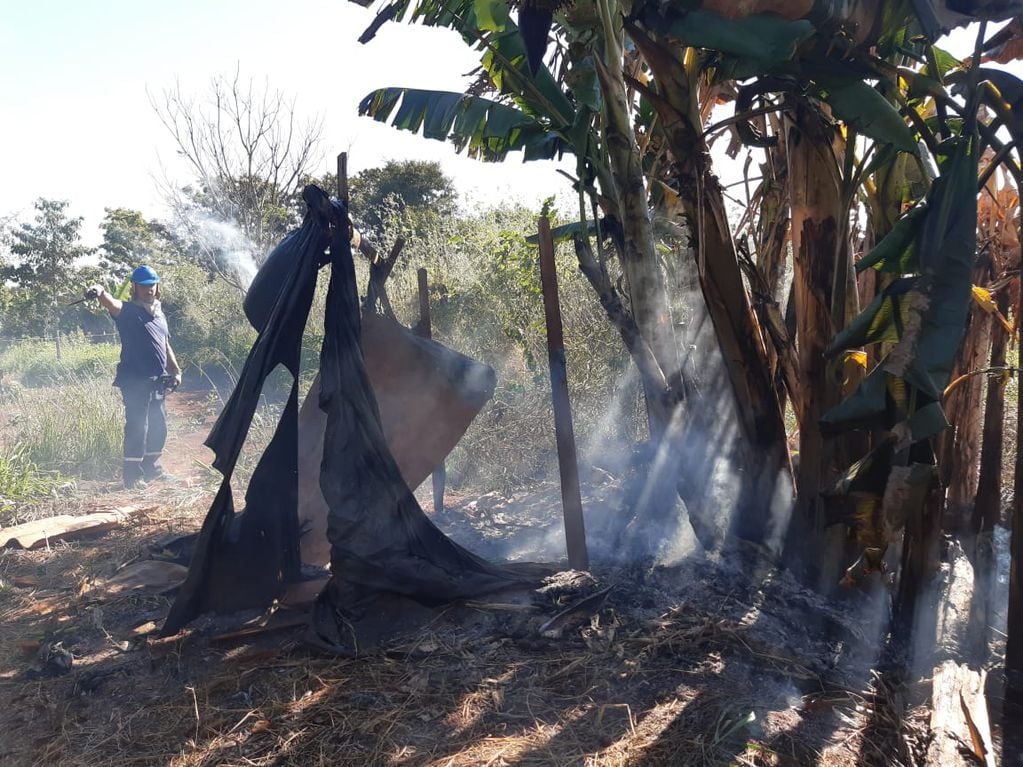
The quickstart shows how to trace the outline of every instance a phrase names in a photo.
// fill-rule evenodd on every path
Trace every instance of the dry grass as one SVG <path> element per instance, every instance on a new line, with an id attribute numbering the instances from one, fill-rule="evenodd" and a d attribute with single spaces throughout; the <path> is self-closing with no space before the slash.
<path id="1" fill-rule="evenodd" d="M 104 538 L 28 552 L 0 551 L 0 731 L 0 765 L 196 767 L 209 765 L 254 766 L 509 767 L 596 767 L 662 765 L 891 765 L 892 728 L 906 729 L 879 712 L 897 711 L 884 689 L 848 690 L 825 679 L 811 661 L 771 641 L 755 623 L 676 598 L 644 613 L 636 610 L 628 585 L 616 589 L 604 610 L 555 639 L 538 635 L 534 627 L 551 615 L 463 607 L 379 653 L 352 660 L 311 655 L 300 642 L 300 629 L 231 642 L 215 641 L 201 630 L 173 641 L 152 642 L 137 632 L 161 621 L 169 604 L 167 597 L 142 593 L 102 599 L 102 581 L 162 537 L 199 528 L 214 486 L 199 469 L 194 481 L 150 488 L 143 497 L 89 484 L 54 512 L 81 511 L 151 501 L 160 506 Z M 58 640 L 76 655 L 68 675 L 31 680 L 24 672 L 37 661 L 35 648 Z M 202 435 L 181 433 L 173 453 L 185 462 L 171 470 L 185 475 Z M 462 631 L 462 627 L 483 615 L 494 625 L 491 631 Z M 681 580 L 679 594 L 700 586 Z"/>
<path id="2" fill-rule="evenodd" d="M 5 552 L 0 560 L 0 579 L 34 574 L 34 588 L 9 588 L 0 595 L 3 638 L 0 662 L 1 727 L 8 733 L 0 763 L 18 765 L 129 766 L 284 765 L 474 767 L 481 765 L 559 766 L 856 764 L 870 707 L 867 695 L 825 688 L 820 677 L 782 649 L 760 647 L 751 626 L 683 608 L 667 610 L 654 622 L 638 622 L 611 606 L 557 640 L 519 632 L 464 636 L 438 625 L 380 653 L 355 660 L 308 655 L 295 632 L 268 634 L 245 643 L 216 642 L 197 634 L 179 641 L 148 642 L 132 636 L 132 627 L 167 610 L 165 597 L 132 596 L 99 602 L 95 584 L 138 553 L 141 543 L 199 522 L 200 513 L 182 506 L 151 512 L 124 534 L 44 552 Z M 27 682 L 21 672 L 31 659 L 20 650 L 20 643 L 60 637 L 76 650 L 76 665 L 69 676 Z"/>

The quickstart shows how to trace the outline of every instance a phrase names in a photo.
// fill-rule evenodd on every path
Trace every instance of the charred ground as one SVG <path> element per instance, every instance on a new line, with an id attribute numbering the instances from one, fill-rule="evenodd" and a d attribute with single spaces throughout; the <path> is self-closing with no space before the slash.
<path id="1" fill-rule="evenodd" d="M 177 484 L 151 487 L 146 496 L 82 492 L 77 511 L 132 504 L 144 506 L 131 524 L 97 539 L 2 553 L 0 681 L 5 739 L 0 764 L 165 765 L 404 765 L 911 764 L 913 749 L 924 748 L 926 706 L 911 707 L 909 720 L 874 669 L 880 644 L 875 628 L 888 600 L 853 592 L 844 603 L 829 603 L 800 586 L 788 574 L 768 568 L 757 549 L 739 549 L 714 557 L 695 554 L 670 567 L 595 568 L 593 578 L 563 573 L 538 592 L 512 592 L 434 612 L 404 610 L 407 626 L 382 647 L 353 659 L 326 658 L 309 651 L 302 641 L 303 608 L 282 606 L 271 615 L 200 621 L 189 633 L 163 641 L 153 638 L 170 602 L 159 586 L 112 593 L 108 581 L 131 562 L 174 557 L 163 541 L 196 530 L 209 501 L 209 479 L 191 449 L 178 451 Z M 544 484 L 507 496 L 483 493 L 452 497 L 438 521 L 455 539 L 493 552 L 530 549 L 557 520 L 556 490 Z M 204 432 L 202 403 L 178 398 L 174 439 L 197 450 Z M 617 477 L 602 471 L 589 479 L 587 501 L 611 504 L 621 487 Z M 74 657 L 68 672 L 52 656 L 57 645 Z M 610 591 L 559 617 L 563 610 L 610 587 Z"/>

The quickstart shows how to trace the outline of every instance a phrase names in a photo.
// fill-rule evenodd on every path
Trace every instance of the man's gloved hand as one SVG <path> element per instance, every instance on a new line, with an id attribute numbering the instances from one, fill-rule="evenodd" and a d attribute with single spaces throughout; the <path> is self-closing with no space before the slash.
<path id="1" fill-rule="evenodd" d="M 178 373 L 173 374 L 174 388 L 178 388 L 182 382 L 182 375 L 180 371 L 176 372 Z"/>
<path id="2" fill-rule="evenodd" d="M 102 285 L 97 284 L 91 286 L 86 290 L 84 295 L 86 299 L 96 299 L 105 291 Z"/>

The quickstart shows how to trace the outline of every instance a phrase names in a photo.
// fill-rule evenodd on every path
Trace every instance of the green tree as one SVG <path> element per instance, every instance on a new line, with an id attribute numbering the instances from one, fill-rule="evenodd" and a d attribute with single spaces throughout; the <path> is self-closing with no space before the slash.
<path id="1" fill-rule="evenodd" d="M 452 179 L 444 173 L 438 161 L 410 160 L 389 160 L 382 166 L 361 171 L 350 180 L 350 197 L 353 216 L 359 226 L 372 236 L 381 237 L 388 218 L 410 214 L 412 219 L 432 216 L 444 217 L 455 213 L 456 193 Z"/>
<path id="2" fill-rule="evenodd" d="M 143 263 L 162 263 L 168 256 L 168 251 L 171 246 L 166 229 L 160 223 L 147 221 L 139 211 L 126 208 L 106 208 L 101 228 L 104 237 L 99 247 L 99 267 L 118 280 L 125 279 L 134 267 Z"/>
<path id="3" fill-rule="evenodd" d="M 61 304 L 80 294 L 77 262 L 91 251 L 80 242 L 82 217 L 69 217 L 67 212 L 68 202 L 41 198 L 34 203 L 36 214 L 33 222 L 20 224 L 11 231 L 11 263 L 3 268 L 2 278 L 13 283 L 18 294 L 23 333 L 54 334 L 60 349 L 59 331 Z"/>
<path id="4" fill-rule="evenodd" d="M 505 2 L 400 0 L 383 7 L 381 17 L 452 28 L 480 52 L 482 78 L 461 94 L 387 87 L 366 95 L 359 111 L 402 128 L 449 141 L 478 159 L 499 160 L 519 149 L 527 160 L 574 153 L 582 223 L 600 210 L 611 241 L 594 259 L 584 236 L 578 239 L 580 260 L 644 377 L 652 432 L 663 431 L 679 412 L 685 429 L 712 409 L 685 403 L 688 392 L 670 322 L 671 290 L 658 250 L 657 218 L 685 222 L 679 233 L 690 238 L 702 291 L 734 395 L 734 413 L 745 439 L 736 461 L 741 470 L 739 509 L 751 509 L 749 531 L 768 522 L 765 505 L 779 483 L 790 488 L 785 433 L 772 359 L 788 359 L 789 399 L 800 423 L 799 502 L 789 529 L 795 552 L 830 567 L 839 557 L 820 556 L 826 520 L 824 494 L 865 448 L 870 425 L 903 435 L 874 458 L 882 496 L 907 497 L 882 491 L 911 471 L 915 487 L 933 476 L 924 454 L 927 443 L 943 426 L 940 398 L 963 326 L 975 240 L 965 222 L 976 220 L 974 185 L 979 145 L 973 133 L 979 76 L 929 44 L 949 21 L 942 3 L 823 2 L 813 15 L 796 3 L 779 16 L 779 3 L 670 2 L 601 0 L 592 3 L 520 2 L 516 19 Z M 736 115 L 727 122 L 739 144 L 786 151 L 771 157 L 788 176 L 787 202 L 776 209 L 791 211 L 795 338 L 788 338 L 784 323 L 771 324 L 752 299 L 747 281 L 770 286 L 756 301 L 765 306 L 779 294 L 745 255 L 727 214 L 725 191 L 714 174 L 708 144 L 708 118 L 717 100 L 735 98 Z M 850 213 L 902 159 L 938 168 L 940 178 L 930 189 L 898 202 L 899 213 L 915 205 L 871 263 L 892 257 L 891 269 L 907 278 L 859 317 L 849 231 Z M 833 356 L 847 348 L 879 342 L 891 343 L 861 386 L 845 391 Z M 683 492 L 690 510 L 717 511 L 698 487 Z M 1012 15 L 999 4 L 973 4 L 979 18 Z M 607 278 L 604 265 L 617 255 L 626 291 Z M 969 95 L 965 110 L 946 95 L 953 82 Z M 886 385 L 901 391 L 893 409 Z M 906 250 L 935 255 L 912 261 Z M 863 336 L 864 326 L 887 333 Z"/>

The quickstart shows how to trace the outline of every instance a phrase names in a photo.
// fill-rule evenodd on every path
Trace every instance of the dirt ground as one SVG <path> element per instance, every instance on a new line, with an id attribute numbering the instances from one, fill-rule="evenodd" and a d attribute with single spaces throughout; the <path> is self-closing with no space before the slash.
<path id="1" fill-rule="evenodd" d="M 874 672 L 883 600 L 853 597 L 841 605 L 827 604 L 785 575 L 761 566 L 754 549 L 716 557 L 694 556 L 672 567 L 619 570 L 595 568 L 592 578 L 568 573 L 538 592 L 502 595 L 437 611 L 372 654 L 342 659 L 315 654 L 302 643 L 302 608 L 282 608 L 241 625 L 242 618 L 204 621 L 176 638 L 155 638 L 171 599 L 157 587 L 116 592 L 109 581 L 128 565 L 160 556 L 163 540 L 199 528 L 216 484 L 203 440 L 214 415 L 199 394 L 170 399 L 171 429 L 166 466 L 177 478 L 136 493 L 119 490 L 114 480 L 83 486 L 62 512 L 82 513 L 121 506 L 139 509 L 129 524 L 97 538 L 0 555 L 0 765 L 374 765 L 458 767 L 472 765 L 893 765 L 908 764 L 922 744 L 924 707 L 904 713 L 883 677 Z M 540 485 L 509 496 L 450 494 L 437 522 L 454 537 L 491 555 L 553 540 L 560 506 L 552 485 Z M 585 498 L 607 500 L 615 491 L 613 477 L 589 485 Z M 558 613 L 590 596 L 575 612 Z"/>

